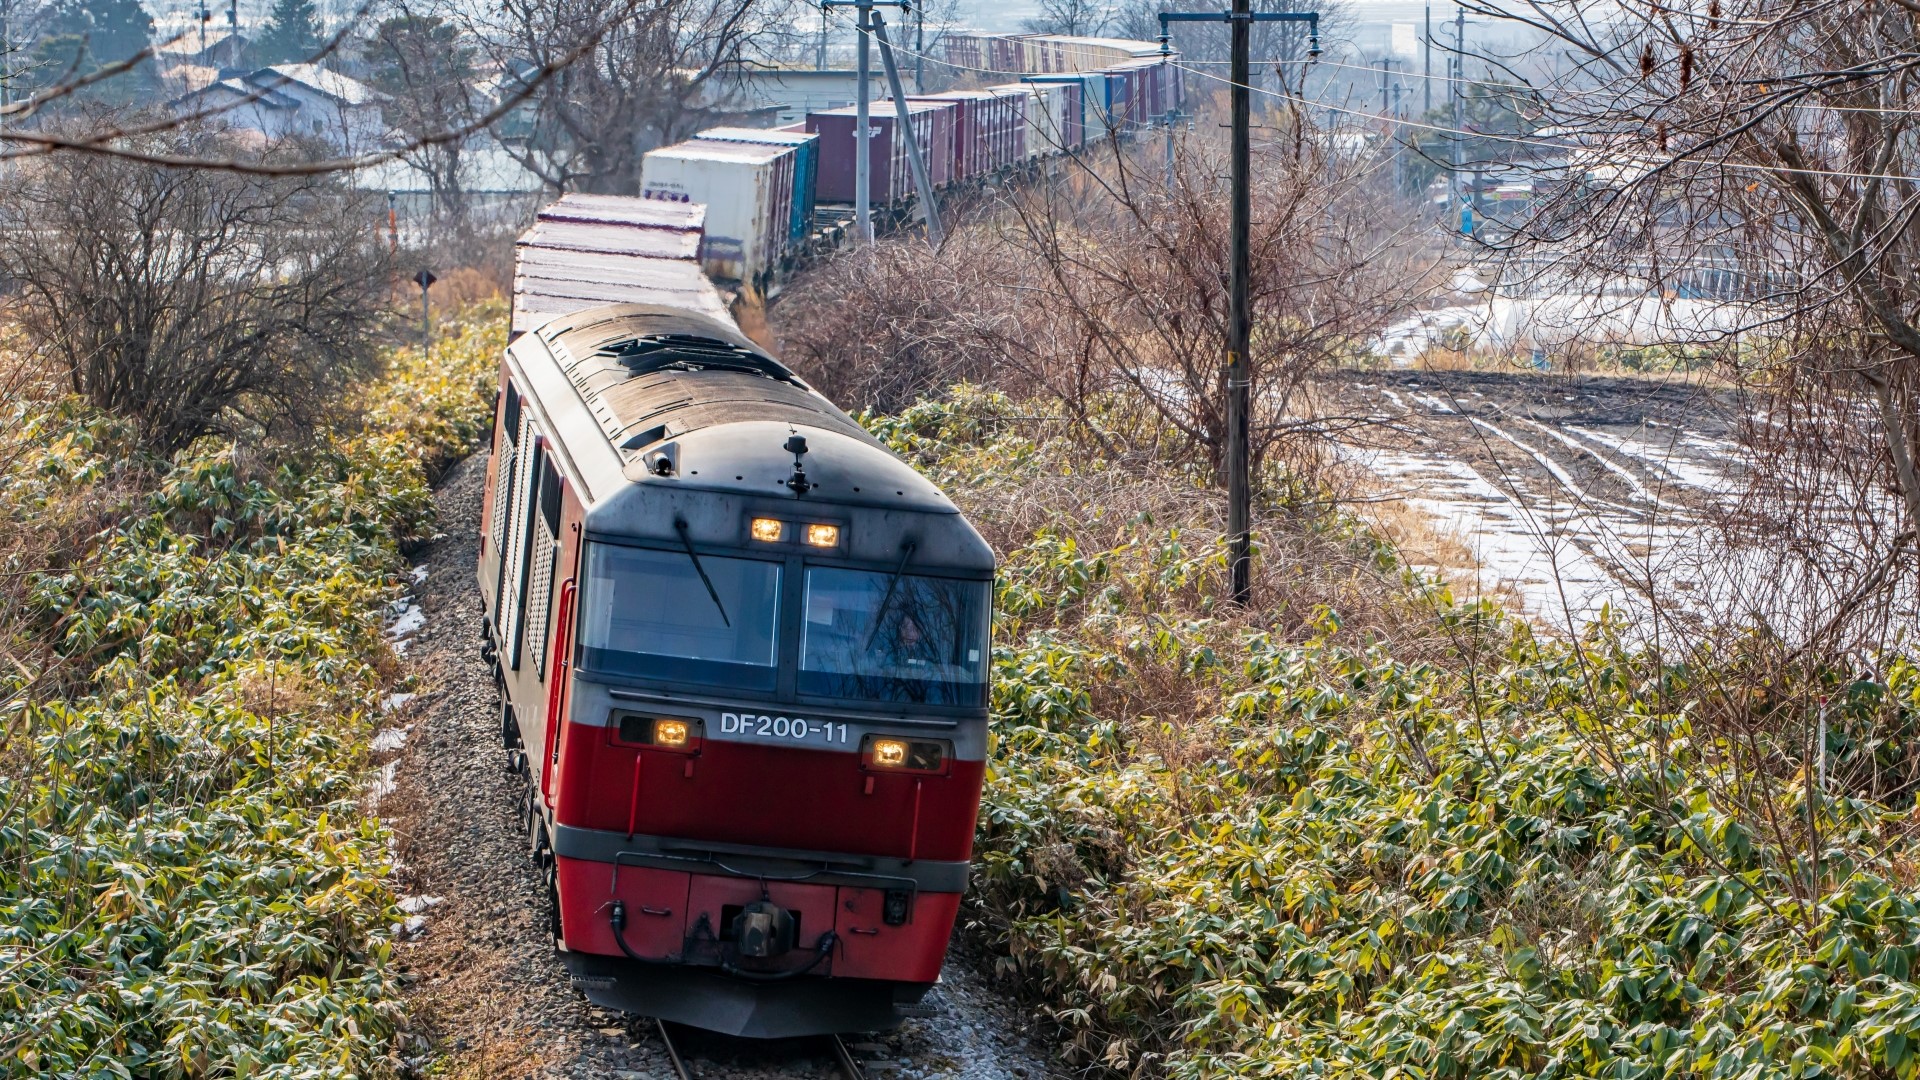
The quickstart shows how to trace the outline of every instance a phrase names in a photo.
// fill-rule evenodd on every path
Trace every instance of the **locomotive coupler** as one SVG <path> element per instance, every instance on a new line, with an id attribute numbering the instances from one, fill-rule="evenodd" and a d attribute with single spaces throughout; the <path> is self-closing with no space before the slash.
<path id="1" fill-rule="evenodd" d="M 763 900 L 745 906 L 733 921 L 733 935 L 736 951 L 743 957 L 762 959 L 782 956 L 793 948 L 795 941 L 795 925 L 792 913 L 769 901 Z"/>

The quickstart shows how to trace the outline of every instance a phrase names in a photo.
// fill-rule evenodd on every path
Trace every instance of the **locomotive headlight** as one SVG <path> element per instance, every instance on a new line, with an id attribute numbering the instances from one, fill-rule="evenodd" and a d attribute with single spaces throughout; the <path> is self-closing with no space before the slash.
<path id="1" fill-rule="evenodd" d="M 657 746 L 680 747 L 686 745 L 690 730 L 686 721 L 673 719 L 659 719 L 654 722 L 653 741 Z"/>
<path id="2" fill-rule="evenodd" d="M 777 542 L 781 540 L 784 530 L 784 523 L 777 519 L 763 518 L 752 518 L 750 529 L 751 535 L 754 540 L 764 542 Z"/>
<path id="3" fill-rule="evenodd" d="M 838 544 L 840 529 L 836 524 L 807 524 L 805 537 L 807 544 L 819 547 L 834 547 Z"/>
<path id="4" fill-rule="evenodd" d="M 903 739 L 875 739 L 872 745 L 872 760 L 875 765 L 883 767 L 898 767 L 905 764 L 908 752 L 908 745 Z"/>
<path id="5" fill-rule="evenodd" d="M 951 754 L 951 744 L 943 740 L 910 739 L 870 735 L 865 746 L 865 760 L 868 767 L 881 769 L 923 773 L 945 773 Z"/>

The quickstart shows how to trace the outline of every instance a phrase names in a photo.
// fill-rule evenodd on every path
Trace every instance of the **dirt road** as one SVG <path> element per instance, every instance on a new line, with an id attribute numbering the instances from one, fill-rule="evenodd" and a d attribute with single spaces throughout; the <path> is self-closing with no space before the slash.
<path id="1" fill-rule="evenodd" d="M 413 1065 L 460 1077 L 666 1078 L 672 1076 L 651 1024 L 591 1006 L 571 988 L 547 936 L 544 895 L 517 818 L 518 780 L 507 772 L 496 729 L 496 695 L 480 653 L 480 614 L 474 571 L 485 458 L 478 454 L 450 472 L 437 493 L 442 533 L 421 552 L 415 573 L 418 614 L 405 617 L 404 656 L 418 683 L 412 698 L 396 697 L 392 727 L 375 742 L 386 771 L 379 811 L 396 829 L 412 929 L 400 955 L 415 981 L 411 1008 L 423 1041 Z M 1046 1053 L 1030 1035 L 1026 1016 L 964 956 L 950 956 L 942 986 L 932 996 L 947 1006 L 941 1016 L 910 1021 L 897 1032 L 851 1039 L 878 1076 L 976 1079 L 1049 1076 Z M 694 1036 L 683 1046 L 701 1080 L 836 1076 L 823 1039 L 758 1043 Z"/>

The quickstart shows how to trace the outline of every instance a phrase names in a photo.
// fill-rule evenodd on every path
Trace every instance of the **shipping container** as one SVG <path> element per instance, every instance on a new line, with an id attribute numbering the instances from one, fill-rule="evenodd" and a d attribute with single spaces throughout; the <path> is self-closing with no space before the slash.
<path id="1" fill-rule="evenodd" d="M 535 223 L 516 243 L 511 333 L 515 336 L 537 327 L 556 316 L 612 302 L 673 304 L 728 319 L 726 307 L 698 262 L 707 208 L 704 204 L 654 201 L 628 196 L 583 195 L 569 194 L 538 212 Z"/>
<path id="2" fill-rule="evenodd" d="M 819 136 L 802 131 L 798 132 L 754 128 L 718 127 L 697 133 L 695 141 L 726 142 L 793 146 L 796 156 L 793 172 L 793 192 L 789 249 L 796 248 L 806 242 L 810 233 L 815 201 L 814 192 L 818 167 L 819 149 Z"/>
<path id="3" fill-rule="evenodd" d="M 856 165 L 855 109 L 849 107 L 808 114 L 807 128 L 820 136 L 820 164 L 816 184 L 816 198 L 823 203 L 853 203 L 855 195 Z M 896 137 L 894 107 L 889 103 L 886 108 L 869 110 L 869 200 L 875 207 L 911 198 L 914 188 L 905 141 Z M 937 188 L 949 178 L 952 160 L 952 118 L 955 110 L 951 103 L 913 102 L 907 103 L 916 141 L 926 150 L 930 180 Z"/>
<path id="4" fill-rule="evenodd" d="M 955 107 L 953 179 L 960 181 L 970 181 L 996 172 L 1014 162 L 1015 129 L 1019 121 L 1014 104 L 1003 96 L 986 91 L 949 91 L 944 93 L 909 97 L 910 102 L 949 103 Z"/>
<path id="5" fill-rule="evenodd" d="M 1036 131 L 1044 106 L 1039 88 L 1029 84 L 1012 83 L 987 87 L 987 92 L 1008 101 L 1013 129 L 1009 138 L 1011 153 L 1010 163 L 1018 165 L 1024 164 L 1044 154 L 1047 146 L 1042 134 Z"/>
<path id="6" fill-rule="evenodd" d="M 1034 96 L 1027 107 L 1027 129 L 1026 140 L 1032 157 L 1051 157 L 1064 152 L 1071 146 L 1067 141 L 1066 125 L 1068 104 L 1068 88 L 1063 84 L 1055 82 L 1029 82 L 1012 85 L 1025 86 Z"/>
<path id="7" fill-rule="evenodd" d="M 667 202 L 707 204 L 708 209 L 701 261 L 712 278 L 766 287 L 781 266 L 791 225 L 791 204 L 796 153 L 793 146 L 710 143 L 667 147 L 648 152 L 642 161 L 641 198 Z"/>
<path id="8" fill-rule="evenodd" d="M 1059 86 L 1062 99 L 1059 104 L 1058 143 L 1064 152 L 1070 152 L 1081 147 L 1089 136 L 1090 123 L 1097 122 L 1087 104 L 1089 75 L 1040 75 L 1029 77 L 1022 81 L 1041 86 Z"/>

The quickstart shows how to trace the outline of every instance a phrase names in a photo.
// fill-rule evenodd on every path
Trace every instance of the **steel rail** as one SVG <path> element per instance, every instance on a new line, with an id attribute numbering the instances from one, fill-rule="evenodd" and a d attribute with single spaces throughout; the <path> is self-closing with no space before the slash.
<path id="1" fill-rule="evenodd" d="M 657 1030 L 675 1076 L 680 1080 L 694 1080 L 693 1074 L 680 1054 L 670 1034 L 666 1020 L 656 1019 Z"/>
<path id="2" fill-rule="evenodd" d="M 833 1048 L 838 1068 L 845 1074 L 846 1080 L 865 1080 L 865 1072 L 844 1041 L 838 1034 L 828 1036 Z"/>

